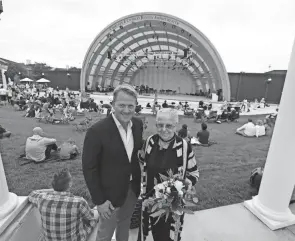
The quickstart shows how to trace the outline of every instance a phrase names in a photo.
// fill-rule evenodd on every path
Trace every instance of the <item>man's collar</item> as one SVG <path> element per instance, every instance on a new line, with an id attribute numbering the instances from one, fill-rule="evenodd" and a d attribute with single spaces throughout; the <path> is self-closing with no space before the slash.
<path id="1" fill-rule="evenodd" d="M 120 128 L 118 127 L 123 127 L 121 123 L 119 121 L 114 114 L 113 112 L 112 114 L 111 114 L 114 120 L 117 127 Z M 128 124 L 128 128 L 130 126 L 131 129 L 133 125 L 133 123 L 130 119 L 130 122 Z"/>
<path id="2" fill-rule="evenodd" d="M 58 191 L 53 191 L 52 193 L 56 195 L 65 196 L 72 196 L 72 193 L 71 193 L 67 191 L 60 192 Z"/>

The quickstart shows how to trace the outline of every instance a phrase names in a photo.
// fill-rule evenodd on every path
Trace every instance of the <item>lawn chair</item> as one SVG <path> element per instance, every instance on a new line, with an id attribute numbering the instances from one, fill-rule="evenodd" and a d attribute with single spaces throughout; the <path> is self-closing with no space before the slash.
<path id="1" fill-rule="evenodd" d="M 203 108 L 198 108 L 196 112 L 195 113 L 194 118 L 195 122 L 204 122 L 205 119 L 204 110 Z"/>
<path id="2" fill-rule="evenodd" d="M 78 123 L 74 123 L 73 125 L 75 126 L 76 130 L 76 131 L 80 131 L 84 132 L 87 131 L 90 126 L 91 126 L 92 122 L 92 118 L 90 117 L 86 117 L 85 119 Z"/>
<path id="3" fill-rule="evenodd" d="M 240 115 L 240 113 L 236 111 L 232 111 L 228 118 L 228 121 L 231 122 L 238 122 Z"/>
<path id="4" fill-rule="evenodd" d="M 210 112 L 209 116 L 204 116 L 204 120 L 207 122 L 212 122 L 216 121 L 218 117 L 217 112 L 218 111 L 210 111 Z"/>
<path id="5" fill-rule="evenodd" d="M 194 115 L 194 110 L 192 109 L 185 109 L 184 112 L 185 117 L 186 116 L 193 117 Z"/>
<path id="6" fill-rule="evenodd" d="M 223 111 L 221 115 L 218 116 L 218 121 L 223 122 L 228 122 L 229 114 L 227 111 Z"/>

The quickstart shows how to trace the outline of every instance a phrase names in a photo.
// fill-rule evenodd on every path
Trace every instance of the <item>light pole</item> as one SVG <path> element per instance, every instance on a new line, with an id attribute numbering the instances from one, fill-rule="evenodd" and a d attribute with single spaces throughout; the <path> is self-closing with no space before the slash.
<path id="1" fill-rule="evenodd" d="M 267 98 L 269 85 L 272 81 L 273 80 L 269 77 L 266 81 L 265 98 L 264 96 L 265 100 L 266 102 L 267 100 Z"/>
<path id="2" fill-rule="evenodd" d="M 18 74 L 19 83 L 22 78 L 22 76 L 20 75 L 22 75 L 20 71 Z"/>
<path id="3" fill-rule="evenodd" d="M 236 101 L 239 101 L 240 89 L 242 82 L 242 77 L 245 72 L 241 71 L 240 74 L 238 82 L 237 90 L 236 95 Z"/>

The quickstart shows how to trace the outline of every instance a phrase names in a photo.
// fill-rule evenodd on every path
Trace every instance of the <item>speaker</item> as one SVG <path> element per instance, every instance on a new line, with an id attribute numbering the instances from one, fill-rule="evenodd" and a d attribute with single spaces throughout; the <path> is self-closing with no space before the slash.
<path id="1" fill-rule="evenodd" d="M 187 49 L 183 49 L 184 53 L 184 58 L 187 58 L 188 54 L 188 49 L 186 48 Z"/>
<path id="2" fill-rule="evenodd" d="M 3 9 L 2 0 L 0 0 L 0 15 L 3 11 Z"/>
<path id="3" fill-rule="evenodd" d="M 108 51 L 107 54 L 109 59 L 111 59 L 112 58 L 111 53 L 111 51 Z"/>

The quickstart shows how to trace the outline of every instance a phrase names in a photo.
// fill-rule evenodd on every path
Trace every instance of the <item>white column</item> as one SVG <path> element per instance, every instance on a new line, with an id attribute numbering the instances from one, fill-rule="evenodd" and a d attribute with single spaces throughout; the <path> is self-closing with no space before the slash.
<path id="1" fill-rule="evenodd" d="M 2 68 L 4 67 L 0 65 L 1 74 L 2 76 L 3 86 L 6 90 L 7 88 L 7 81 L 5 76 L 4 73 L 7 69 L 7 66 L 6 68 Z"/>
<path id="2" fill-rule="evenodd" d="M 295 113 L 293 110 L 295 83 L 295 41 L 293 47 L 293 48 L 281 99 L 279 108 L 279 112 L 268 153 L 267 159 L 261 184 L 259 194 L 249 201 L 245 201 L 245 206 L 252 212 L 271 229 L 274 230 L 295 224 L 295 215 L 292 214 L 289 208 L 289 204 L 294 187 L 295 181 L 295 162 L 294 158 L 295 154 L 295 144 L 294 140 L 295 132 L 294 125 Z"/>
<path id="3" fill-rule="evenodd" d="M 10 214 L 15 208 L 16 207 L 18 203 L 18 199 L 16 195 L 14 193 L 10 193 L 8 190 L 8 188 L 4 170 L 2 161 L 1 154 L 0 155 L 0 221 Z"/>

